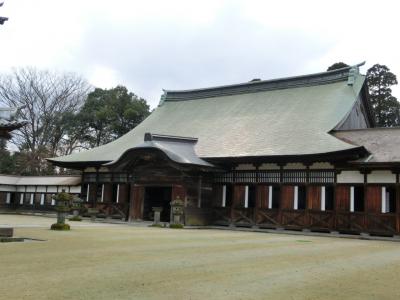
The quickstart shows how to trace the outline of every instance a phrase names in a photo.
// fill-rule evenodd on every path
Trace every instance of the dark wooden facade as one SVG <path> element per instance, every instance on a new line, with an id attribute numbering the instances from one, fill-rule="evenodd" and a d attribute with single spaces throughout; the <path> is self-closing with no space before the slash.
<path id="1" fill-rule="evenodd" d="M 110 205 L 117 206 L 127 220 L 143 220 L 147 187 L 166 186 L 171 188 L 171 199 L 181 198 L 185 201 L 185 220 L 187 225 L 221 225 L 287 229 L 350 233 L 365 233 L 390 236 L 400 234 L 400 186 L 396 170 L 388 170 L 397 178 L 395 182 L 380 183 L 368 182 L 368 172 L 359 173 L 364 182 L 341 182 L 338 178 L 342 170 L 338 169 L 284 169 L 282 164 L 279 170 L 244 170 L 213 173 L 179 171 L 179 177 L 174 169 L 163 176 L 158 174 L 156 183 L 149 174 L 153 172 L 149 169 L 141 174 L 125 174 L 126 183 L 101 182 L 101 178 L 107 178 L 106 174 L 94 173 L 83 178 L 96 178 L 97 183 L 82 182 L 91 186 L 88 198 L 88 206 L 96 202 L 98 207 Z M 392 198 L 387 212 L 382 212 L 382 188 L 390 189 Z M 110 195 L 116 184 L 120 185 L 118 202 Z M 99 189 L 103 188 L 103 202 L 99 203 Z"/>

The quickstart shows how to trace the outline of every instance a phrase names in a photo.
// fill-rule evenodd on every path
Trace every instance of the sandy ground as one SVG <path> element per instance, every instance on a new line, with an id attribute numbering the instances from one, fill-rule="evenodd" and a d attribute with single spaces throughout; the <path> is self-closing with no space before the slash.
<path id="1" fill-rule="evenodd" d="M 114 225 L 71 222 L 73 229 L 69 232 L 56 232 L 46 229 L 55 220 L 41 217 L 0 215 L 0 224 L 20 225 L 15 231 L 16 235 L 48 240 L 44 242 L 0 243 L 0 299 L 295 299 L 400 299 L 400 243 L 392 242 L 355 240 L 332 238 L 211 230 L 180 230 Z"/>

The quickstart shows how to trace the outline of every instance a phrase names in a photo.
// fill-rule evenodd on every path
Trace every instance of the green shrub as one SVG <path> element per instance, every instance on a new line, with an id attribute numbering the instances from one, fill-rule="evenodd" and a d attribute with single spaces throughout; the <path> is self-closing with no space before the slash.
<path id="1" fill-rule="evenodd" d="M 24 238 L 7 237 L 1 237 L 0 240 L 0 242 L 5 242 L 3 243 L 10 242 L 23 242 L 24 240 Z"/>
<path id="2" fill-rule="evenodd" d="M 161 224 L 152 224 L 150 225 L 148 226 L 150 227 L 154 227 L 161 228 L 165 227 Z"/>
<path id="3" fill-rule="evenodd" d="M 171 224 L 170 223 L 169 228 L 177 229 L 181 229 L 185 227 L 181 224 Z"/>
<path id="4" fill-rule="evenodd" d="M 82 221 L 82 218 L 79 216 L 74 216 L 70 218 L 69 217 L 69 221 Z"/>
<path id="5" fill-rule="evenodd" d="M 70 225 L 68 224 L 63 224 L 55 223 L 51 225 L 51 230 L 56 230 L 65 231 L 70 230 Z"/>

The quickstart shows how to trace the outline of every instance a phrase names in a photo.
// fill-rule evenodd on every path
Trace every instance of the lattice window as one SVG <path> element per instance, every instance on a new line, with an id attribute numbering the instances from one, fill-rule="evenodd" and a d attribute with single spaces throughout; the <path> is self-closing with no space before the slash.
<path id="1" fill-rule="evenodd" d="M 111 182 L 112 180 L 112 173 L 99 173 L 99 182 Z"/>
<path id="2" fill-rule="evenodd" d="M 125 173 L 114 173 L 113 176 L 113 182 L 117 182 L 124 183 L 128 181 L 128 175 Z"/>
<path id="3" fill-rule="evenodd" d="M 91 183 L 96 182 L 97 174 L 95 173 L 84 173 L 83 180 L 83 181 L 87 183 Z"/>
<path id="4" fill-rule="evenodd" d="M 216 174 L 214 176 L 214 182 L 223 183 L 233 183 L 234 177 L 234 173 L 232 172 L 226 172 L 228 173 Z"/>
<path id="5" fill-rule="evenodd" d="M 335 172 L 331 170 L 319 170 L 317 171 L 310 171 L 309 178 L 309 182 L 312 183 L 334 183 L 335 179 Z"/>
<path id="6" fill-rule="evenodd" d="M 303 170 L 293 170 L 289 171 L 284 171 L 283 174 L 283 183 L 306 183 L 307 181 L 307 172 Z"/>
<path id="7" fill-rule="evenodd" d="M 259 174 L 259 182 L 262 183 L 279 183 L 280 181 L 280 172 L 278 171 L 260 171 Z"/>
<path id="8" fill-rule="evenodd" d="M 257 172 L 255 171 L 253 172 L 236 172 L 235 177 L 235 182 L 240 183 L 256 183 L 257 181 Z"/>

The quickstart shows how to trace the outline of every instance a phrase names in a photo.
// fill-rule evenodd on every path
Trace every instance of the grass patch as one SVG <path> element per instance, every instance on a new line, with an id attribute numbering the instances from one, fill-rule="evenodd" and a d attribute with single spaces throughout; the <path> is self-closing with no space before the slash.
<path id="1" fill-rule="evenodd" d="M 7 237 L 6 237 L 1 237 L 0 240 L 0 242 L 6 243 L 11 242 L 23 242 L 24 240 L 24 238 Z"/>
<path id="2" fill-rule="evenodd" d="M 176 229 L 181 229 L 185 227 L 181 224 L 171 224 L 170 223 L 169 228 Z"/>
<path id="3" fill-rule="evenodd" d="M 153 224 L 149 225 L 149 227 L 163 228 L 164 226 L 161 224 Z"/>
<path id="4" fill-rule="evenodd" d="M 50 229 L 53 230 L 66 231 L 70 230 L 70 225 L 68 224 L 63 224 L 55 223 L 53 224 L 52 224 Z"/>

